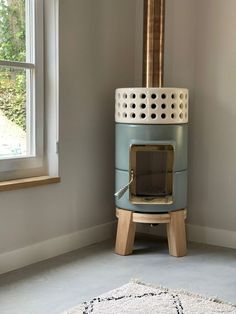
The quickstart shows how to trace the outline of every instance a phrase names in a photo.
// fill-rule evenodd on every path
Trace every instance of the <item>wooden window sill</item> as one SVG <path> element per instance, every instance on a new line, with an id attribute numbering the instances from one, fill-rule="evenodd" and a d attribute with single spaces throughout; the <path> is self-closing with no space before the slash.
<path id="1" fill-rule="evenodd" d="M 60 177 L 42 176 L 38 176 L 40 177 L 33 177 L 21 179 L 5 181 L 0 182 L 0 192 L 3 191 L 8 191 L 26 188 L 29 188 L 44 185 L 58 183 L 60 182 Z"/>

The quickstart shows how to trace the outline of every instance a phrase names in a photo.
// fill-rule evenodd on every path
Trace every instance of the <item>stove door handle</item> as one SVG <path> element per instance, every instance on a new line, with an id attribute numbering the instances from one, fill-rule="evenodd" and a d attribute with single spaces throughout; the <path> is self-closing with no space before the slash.
<path id="1" fill-rule="evenodd" d="M 129 188 L 129 187 L 132 183 L 134 179 L 134 172 L 135 171 L 131 170 L 130 175 L 130 181 L 128 182 L 129 183 L 119 189 L 119 190 L 113 195 L 119 199 L 121 199 Z"/>

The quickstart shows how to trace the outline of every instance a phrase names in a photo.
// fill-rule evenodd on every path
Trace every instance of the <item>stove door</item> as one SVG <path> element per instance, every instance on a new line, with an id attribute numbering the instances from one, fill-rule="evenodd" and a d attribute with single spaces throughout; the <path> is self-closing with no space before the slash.
<path id="1" fill-rule="evenodd" d="M 130 188 L 130 202 L 136 204 L 169 204 L 173 203 L 172 190 L 173 192 L 173 172 L 174 150 L 173 145 L 161 145 L 132 145 L 130 151 L 130 170 L 133 170 L 134 178 Z"/>

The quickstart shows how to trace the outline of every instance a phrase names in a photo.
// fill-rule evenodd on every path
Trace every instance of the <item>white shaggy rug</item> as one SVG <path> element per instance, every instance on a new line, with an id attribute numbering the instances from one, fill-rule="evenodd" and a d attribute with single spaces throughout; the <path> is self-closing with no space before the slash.
<path id="1" fill-rule="evenodd" d="M 179 290 L 173 290 L 161 287 L 155 287 L 136 282 L 131 282 L 121 287 L 103 294 L 68 311 L 64 312 L 64 314 L 86 314 L 90 313 L 99 314 L 123 314 L 127 313 L 134 314 L 138 313 L 147 314 L 208 314 L 225 313 L 236 314 L 236 306 L 228 304 L 213 298 L 211 299 L 194 294 Z"/>

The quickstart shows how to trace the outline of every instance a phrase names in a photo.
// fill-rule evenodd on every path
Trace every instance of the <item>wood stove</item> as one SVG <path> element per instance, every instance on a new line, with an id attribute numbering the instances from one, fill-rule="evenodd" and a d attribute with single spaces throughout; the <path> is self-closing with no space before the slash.
<path id="1" fill-rule="evenodd" d="M 184 88 L 163 87 L 164 48 L 165 0 L 144 0 L 144 34 L 143 65 L 143 87 L 133 88 L 120 88 L 116 90 L 115 103 L 116 143 L 116 202 L 118 222 L 115 253 L 122 255 L 132 254 L 136 223 L 152 223 L 156 224 L 163 223 L 167 224 L 167 231 L 170 255 L 178 257 L 186 255 L 186 239 L 185 226 L 187 199 L 187 175 L 188 109 L 188 90 Z"/>

